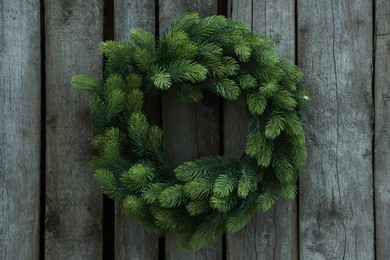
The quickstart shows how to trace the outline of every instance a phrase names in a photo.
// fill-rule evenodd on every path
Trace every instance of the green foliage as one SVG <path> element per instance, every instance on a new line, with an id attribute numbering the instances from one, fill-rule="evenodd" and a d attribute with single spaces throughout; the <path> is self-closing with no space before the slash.
<path id="1" fill-rule="evenodd" d="M 125 97 L 126 101 L 125 99 L 126 112 L 131 115 L 131 114 L 139 112 L 141 112 L 141 111 L 143 104 L 143 98 L 144 98 L 143 94 L 140 90 L 136 89 L 135 90 L 131 90 Z"/>
<path id="2" fill-rule="evenodd" d="M 142 191 L 142 197 L 147 203 L 151 204 L 155 203 L 159 196 L 162 191 L 167 188 L 170 187 L 168 184 L 164 183 L 152 183 L 145 185 L 145 186 Z"/>
<path id="3" fill-rule="evenodd" d="M 265 133 L 265 137 L 269 139 L 274 139 L 278 136 L 279 136 L 281 132 L 284 128 L 284 119 L 279 113 L 275 112 L 276 113 L 272 113 L 267 123 L 266 122 Z"/>
<path id="4" fill-rule="evenodd" d="M 99 156 L 95 156 L 90 163 L 91 167 L 95 170 L 100 169 L 106 169 L 110 171 L 117 176 L 121 175 L 126 168 L 128 164 L 124 159 L 121 148 L 122 142 L 124 139 L 124 135 L 119 129 L 115 128 L 111 128 L 106 130 L 104 134 L 98 135 L 92 140 L 92 144 L 99 152 Z"/>
<path id="5" fill-rule="evenodd" d="M 237 185 L 237 179 L 231 174 L 220 174 L 215 180 L 214 186 L 213 189 L 213 193 L 217 196 L 222 197 L 226 197 L 230 195 L 235 189 Z"/>
<path id="6" fill-rule="evenodd" d="M 189 182 L 193 180 L 205 178 L 209 178 L 214 175 L 212 172 L 218 172 L 226 169 L 231 167 L 235 164 L 234 160 L 225 157 L 219 156 L 212 157 L 204 157 L 200 159 L 190 162 L 186 162 L 179 166 L 175 170 L 176 178 L 184 182 Z"/>
<path id="7" fill-rule="evenodd" d="M 240 94 L 240 90 L 236 82 L 233 80 L 227 78 L 223 78 L 211 83 L 211 89 L 222 96 L 223 97 L 229 100 L 234 100 L 238 98 Z"/>
<path id="8" fill-rule="evenodd" d="M 100 186 L 104 194 L 113 199 L 120 199 L 124 197 L 126 193 L 119 183 L 115 177 L 113 173 L 105 169 L 97 169 L 95 172 L 95 178 Z"/>
<path id="9" fill-rule="evenodd" d="M 227 231 L 232 232 L 236 232 L 240 230 L 249 222 L 256 211 L 256 200 L 253 192 L 246 200 L 242 201 L 241 205 L 229 213 L 228 218 L 226 225 Z"/>
<path id="10" fill-rule="evenodd" d="M 88 92 L 90 93 L 94 93 L 94 89 L 100 84 L 100 79 L 98 78 L 88 76 L 84 75 L 77 75 L 72 78 L 72 84 L 75 89 L 83 90 Z"/>
<path id="11" fill-rule="evenodd" d="M 165 90 L 171 87 L 172 84 L 171 79 L 171 75 L 163 68 L 157 65 L 156 65 L 152 67 L 151 72 L 152 70 L 152 75 L 150 79 L 151 79 L 153 83 L 157 88 L 161 90 Z"/>
<path id="12" fill-rule="evenodd" d="M 282 196 L 286 199 L 294 199 L 296 195 L 297 191 L 297 185 L 294 183 L 290 183 L 288 184 L 283 186 L 281 192 Z"/>
<path id="13" fill-rule="evenodd" d="M 142 199 L 139 198 L 133 195 L 131 195 L 126 197 L 123 203 L 123 205 L 126 214 L 131 216 L 137 219 L 141 220 L 143 215 L 145 214 L 144 204 L 142 200 Z"/>
<path id="14" fill-rule="evenodd" d="M 208 72 L 206 68 L 203 66 L 190 60 L 182 59 L 180 59 L 170 64 L 169 69 L 170 74 L 173 80 L 173 81 L 178 82 L 189 81 L 193 83 L 195 83 L 200 82 L 206 79 L 207 72 Z"/>
<path id="15" fill-rule="evenodd" d="M 128 125 L 128 138 L 132 145 L 130 147 L 136 157 L 141 158 L 145 156 L 147 154 L 145 145 L 147 134 L 149 127 L 149 125 L 144 114 L 140 113 L 135 113 L 131 115 Z"/>
<path id="16" fill-rule="evenodd" d="M 150 33 L 141 29 L 134 29 L 129 32 L 129 37 L 134 43 L 136 45 L 141 48 L 144 48 L 152 52 L 153 52 L 155 47 L 155 43 L 154 36 Z"/>
<path id="17" fill-rule="evenodd" d="M 257 204 L 258 210 L 260 210 L 262 212 L 266 212 L 270 210 L 276 201 L 277 197 L 273 194 L 269 193 L 264 193 L 260 195 L 257 200 Z"/>
<path id="18" fill-rule="evenodd" d="M 176 184 L 176 185 L 168 187 L 161 192 L 158 198 L 161 206 L 165 208 L 171 208 L 180 206 L 184 204 L 185 204 L 186 200 L 186 195 L 185 197 L 184 189 L 182 185 Z"/>
<path id="19" fill-rule="evenodd" d="M 142 164 L 134 164 L 128 171 L 122 175 L 121 174 L 120 180 L 123 186 L 130 190 L 139 190 L 143 188 L 145 186 L 151 181 L 152 181 L 155 176 L 155 169 L 149 166 L 146 166 Z"/>
<path id="20" fill-rule="evenodd" d="M 95 135 L 91 143 L 96 152 L 90 163 L 98 183 L 105 194 L 111 198 L 122 200 L 125 214 L 145 226 L 146 230 L 162 235 L 170 230 L 182 234 L 181 246 L 194 250 L 200 249 L 215 241 L 226 231 L 235 232 L 243 228 L 258 210 L 262 212 L 270 210 L 279 196 L 292 200 L 296 194 L 296 182 L 306 160 L 305 136 L 298 111 L 310 101 L 308 94 L 297 86 L 302 78 L 302 71 L 292 63 L 274 54 L 274 41 L 264 36 L 252 33 L 247 24 L 221 16 L 201 18 L 194 12 L 181 17 L 169 26 L 158 41 L 149 33 L 141 29 L 130 30 L 128 42 L 105 41 L 100 47 L 107 61 L 102 79 L 84 75 L 75 76 L 72 80 L 73 87 L 90 93 L 90 107 Z M 162 130 L 157 126 L 150 125 L 143 111 L 145 101 L 157 95 L 166 94 L 185 102 L 201 102 L 204 91 L 211 91 L 228 100 L 238 100 L 246 106 L 248 117 L 248 133 L 244 156 L 240 161 L 221 156 L 211 156 L 184 163 L 174 168 L 164 146 Z"/>
<path id="21" fill-rule="evenodd" d="M 202 94 L 201 88 L 191 83 L 178 83 L 176 88 L 171 88 L 169 93 L 168 94 L 183 102 L 193 102 L 197 103 L 201 101 L 203 97 L 203 92 Z"/>
<path id="22" fill-rule="evenodd" d="M 249 60 L 251 53 L 251 49 L 248 45 L 250 44 L 245 41 L 241 41 L 235 46 L 234 51 L 238 58 L 241 62 L 246 62 Z"/>
<path id="23" fill-rule="evenodd" d="M 244 89 L 250 90 L 251 89 L 256 89 L 256 85 L 257 83 L 255 78 L 249 74 L 245 74 L 243 75 L 238 77 L 238 82 L 241 88 Z"/>
<path id="24" fill-rule="evenodd" d="M 220 196 L 214 194 L 210 199 L 210 206 L 214 209 L 220 212 L 225 213 L 231 210 L 235 207 L 237 202 L 237 198 L 233 196 L 224 197 L 220 197 Z"/>
<path id="25" fill-rule="evenodd" d="M 152 209 L 151 210 L 151 211 L 155 220 L 155 223 L 162 228 L 167 231 L 182 231 L 187 229 L 190 228 L 193 222 L 193 219 L 184 208 L 180 207 L 172 209 L 166 208 L 157 207 Z"/>
<path id="26" fill-rule="evenodd" d="M 122 76 L 126 76 L 129 72 L 129 65 L 134 61 L 132 58 L 135 51 L 135 47 L 129 43 L 126 42 L 120 43 L 112 41 L 105 41 L 101 46 L 101 50 L 107 59 L 106 61 L 106 65 L 105 69 L 107 74 L 119 74 Z"/>
<path id="27" fill-rule="evenodd" d="M 209 179 L 205 178 L 198 178 L 195 180 L 193 180 L 186 183 L 184 189 L 186 196 L 187 196 L 192 200 L 197 200 L 207 198 L 212 194 L 213 190 L 213 181 Z"/>
<path id="28" fill-rule="evenodd" d="M 194 250 L 198 250 L 214 242 L 220 238 L 220 234 L 225 231 L 226 216 L 221 213 L 213 213 L 212 215 L 206 216 L 193 234 L 190 240 L 190 245 Z"/>
<path id="29" fill-rule="evenodd" d="M 238 182 L 237 189 L 237 193 L 238 197 L 243 198 L 247 198 L 251 193 L 256 191 L 258 187 L 258 184 L 261 180 L 263 176 L 263 169 L 257 167 L 256 163 L 257 162 L 252 159 L 247 158 L 242 161 L 240 169 L 240 176 Z"/>
<path id="30" fill-rule="evenodd" d="M 190 201 L 186 206 L 186 208 L 188 212 L 191 216 L 196 216 L 206 212 L 210 210 L 210 207 L 209 200 L 205 199 L 204 200 L 200 200 Z"/>
<path id="31" fill-rule="evenodd" d="M 145 49 L 136 49 L 134 52 L 134 64 L 139 70 L 143 72 L 147 72 L 154 66 L 155 62 L 155 56 L 149 51 Z"/>
<path id="32" fill-rule="evenodd" d="M 248 107 L 250 112 L 254 114 L 261 115 L 265 110 L 267 102 L 266 99 L 263 94 L 258 91 L 257 92 L 249 94 L 247 100 Z"/>

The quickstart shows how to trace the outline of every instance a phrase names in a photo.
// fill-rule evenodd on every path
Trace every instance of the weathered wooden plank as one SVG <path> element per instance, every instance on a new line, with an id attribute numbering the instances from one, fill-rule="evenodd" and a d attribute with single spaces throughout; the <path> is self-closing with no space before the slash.
<path id="1" fill-rule="evenodd" d="M 88 162 L 91 157 L 90 141 L 92 136 L 88 105 L 88 95 L 73 90 L 70 85 L 71 77 L 76 74 L 82 73 L 100 76 L 102 69 L 102 57 L 99 48 L 103 33 L 103 0 L 86 1 L 78 0 L 73 1 L 63 0 L 46 0 L 45 4 L 46 52 L 46 104 L 47 108 L 46 118 L 47 148 L 46 161 L 46 200 L 45 255 L 47 259 L 102 259 L 102 196 L 88 167 Z"/>
<path id="2" fill-rule="evenodd" d="M 227 234 L 227 259 L 297 259 L 298 255 L 297 234 L 297 224 L 296 201 L 283 201 L 278 202 L 272 210 L 266 214 L 258 213 L 254 218 L 242 231 L 232 234 Z M 234 0 L 230 2 L 231 10 L 231 18 L 245 21 L 249 24 L 254 32 L 266 34 L 274 39 L 277 45 L 276 51 L 280 55 L 293 61 L 295 56 L 295 1 L 291 0 L 288 1 L 250 0 L 243 1 L 239 0 Z M 224 149 L 225 155 L 229 155 L 237 159 L 241 158 L 244 153 L 247 133 L 247 122 L 245 109 L 234 103 L 229 102 L 225 102 L 224 119 Z"/>
<path id="3" fill-rule="evenodd" d="M 41 114 L 40 105 L 41 82 L 40 71 L 40 5 L 38 0 L 25 1 L 21 0 L 6 0 L 0 2 L 0 116 L 1 120 L 0 127 L 0 259 L 39 259 L 40 201 L 40 118 Z"/>
<path id="4" fill-rule="evenodd" d="M 303 86 L 311 92 L 312 102 L 304 113 L 305 128 L 307 132 L 309 155 L 306 170 L 300 180 L 299 207 L 300 255 L 301 259 L 374 259 L 373 179 L 372 158 L 372 115 L 373 111 L 372 90 L 372 21 L 372 1 L 358 0 L 334 1 L 322 1 L 300 0 L 298 4 L 298 53 L 299 65 L 305 73 Z"/>
<path id="5" fill-rule="evenodd" d="M 375 40 L 376 44 L 375 49 L 375 158 L 375 177 L 375 181 L 376 237 L 376 256 L 378 260 L 390 259 L 390 225 L 389 221 L 390 217 L 390 161 L 389 163 L 390 154 L 390 66 L 389 62 L 390 58 L 390 2 L 386 0 L 376 0 L 376 29 Z"/>
<path id="6" fill-rule="evenodd" d="M 219 105 L 218 98 L 214 95 L 205 95 L 203 104 L 184 104 L 169 98 L 162 97 L 162 106 L 163 126 L 165 143 L 175 164 L 177 165 L 185 161 L 193 160 L 202 156 L 219 154 L 220 150 L 219 121 Z M 176 18 L 186 12 L 194 11 L 203 16 L 213 15 L 217 13 L 217 0 L 211 0 L 185 1 L 159 0 L 160 31 L 162 31 Z M 222 245 L 221 241 L 202 250 L 195 252 L 184 252 L 179 249 L 178 245 L 178 236 L 169 233 L 166 237 L 166 259 L 220 259 L 222 256 Z"/>
<path id="7" fill-rule="evenodd" d="M 146 30 L 154 34 L 155 32 L 155 1 L 151 0 L 145 0 L 147 1 L 139 0 L 128 1 L 122 0 L 117 0 L 114 4 L 114 17 L 115 21 L 114 23 L 115 27 L 114 34 L 115 40 L 127 40 L 129 31 L 134 28 L 138 28 Z"/>
<path id="8" fill-rule="evenodd" d="M 158 237 L 147 233 L 144 229 L 142 225 L 137 224 L 127 218 L 123 213 L 121 202 L 117 202 L 115 216 L 115 257 L 118 259 L 158 259 Z M 144 0 L 130 1 L 119 0 L 114 3 L 114 7 L 115 31 L 114 29 L 115 40 L 128 40 L 128 32 L 133 28 L 141 28 L 155 34 L 155 1 L 151 0 L 143 1 Z M 155 122 L 153 123 L 158 123 L 160 116 L 158 100 L 148 104 L 148 118 Z"/>

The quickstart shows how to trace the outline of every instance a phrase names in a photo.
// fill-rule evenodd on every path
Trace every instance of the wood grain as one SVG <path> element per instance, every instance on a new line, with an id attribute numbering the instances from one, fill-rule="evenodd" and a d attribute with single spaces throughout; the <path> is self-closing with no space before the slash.
<path id="1" fill-rule="evenodd" d="M 376 230 L 376 256 L 378 260 L 390 259 L 390 201 L 390 143 L 390 62 L 390 2 L 385 0 L 378 0 L 376 3 L 376 10 L 375 57 L 375 150 L 375 206 L 376 212 L 375 216 Z"/>
<path id="2" fill-rule="evenodd" d="M 47 135 L 46 174 L 46 200 L 45 255 L 46 259 L 102 259 L 102 195 L 88 166 L 88 162 L 92 156 L 90 141 L 92 136 L 88 104 L 88 95 L 72 89 L 70 83 L 72 75 L 81 73 L 100 76 L 102 71 L 102 57 L 99 48 L 103 33 L 103 1 L 99 0 L 86 1 L 78 0 L 46 0 L 45 4 L 46 52 L 46 131 Z"/>
<path id="3" fill-rule="evenodd" d="M 206 94 L 202 104 L 184 104 L 175 100 L 165 97 L 162 98 L 162 113 L 164 136 L 165 143 L 170 153 L 172 159 L 175 165 L 207 155 L 216 155 L 220 153 L 219 116 L 219 99 L 214 95 L 210 94 Z M 216 15 L 217 11 L 217 0 L 211 0 L 185 1 L 163 0 L 159 0 L 159 19 L 160 32 L 166 29 L 169 24 L 176 18 L 184 13 L 193 11 L 197 12 L 202 16 Z M 221 240 L 203 250 L 195 252 L 184 252 L 179 249 L 178 244 L 178 236 L 169 233 L 166 237 L 166 259 L 221 259 L 222 255 L 222 244 Z"/>
<path id="4" fill-rule="evenodd" d="M 40 8 L 39 1 L 7 0 L 0 2 L 0 116 L 1 120 L 0 127 L 0 259 L 10 260 L 17 259 L 39 259 L 40 203 L 40 155 L 41 151 L 40 140 L 41 93 L 40 60 Z"/>
<path id="5" fill-rule="evenodd" d="M 115 219 L 115 255 L 116 259 L 158 259 L 158 237 L 147 233 L 144 229 L 142 225 L 135 223 L 123 215 L 122 202 L 116 202 Z M 128 32 L 133 28 L 140 28 L 155 34 L 155 0 L 150 0 L 144 1 L 140 0 L 132 1 L 117 0 L 114 4 L 114 11 L 115 27 L 114 31 L 115 39 L 119 41 L 128 40 Z M 155 100 L 147 104 L 148 120 L 158 124 L 160 120 L 159 100 Z"/>
<path id="6" fill-rule="evenodd" d="M 298 259 L 297 226 L 297 212 L 296 201 L 288 201 L 280 200 L 271 211 L 265 214 L 258 213 L 253 219 L 242 231 L 232 234 L 227 234 L 227 259 Z M 276 50 L 279 55 L 294 62 L 295 52 L 295 1 L 289 0 L 290 1 L 248 0 L 244 1 L 238 0 L 232 0 L 229 5 L 231 8 L 231 18 L 238 19 L 247 22 L 255 33 L 261 33 L 273 38 L 276 43 Z M 247 122 L 245 109 L 232 102 L 225 102 L 224 109 L 224 150 L 225 154 L 238 159 L 244 154 L 247 132 Z"/>
<path id="7" fill-rule="evenodd" d="M 300 259 L 374 259 L 374 233 L 372 147 L 373 130 L 372 125 L 373 106 L 372 93 L 372 55 L 373 51 L 372 36 L 373 21 L 372 16 L 372 1 L 358 0 L 334 1 L 322 1 L 300 0 L 298 4 L 298 53 L 299 65 L 305 73 L 303 86 L 311 93 L 312 102 L 304 112 L 304 127 L 307 133 L 309 155 L 306 170 L 300 179 L 299 205 L 300 239 Z"/>

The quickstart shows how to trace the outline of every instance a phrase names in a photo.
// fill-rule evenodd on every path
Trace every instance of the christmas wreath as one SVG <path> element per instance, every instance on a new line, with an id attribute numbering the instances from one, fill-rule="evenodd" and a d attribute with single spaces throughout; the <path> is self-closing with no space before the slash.
<path id="1" fill-rule="evenodd" d="M 245 23 L 220 16 L 201 18 L 195 12 L 185 15 L 173 22 L 157 42 L 150 33 L 140 29 L 134 29 L 129 34 L 130 42 L 105 41 L 101 49 L 106 58 L 105 72 L 102 78 L 80 75 L 74 77 L 72 83 L 75 88 L 85 90 L 91 94 L 90 107 L 95 133 L 92 144 L 97 152 L 90 163 L 102 191 L 110 198 L 122 200 L 125 213 L 137 222 L 144 224 L 146 230 L 162 235 L 169 230 L 182 234 L 182 247 L 195 250 L 200 249 L 216 240 L 225 232 L 236 232 L 245 226 L 257 210 L 264 212 L 270 209 L 279 197 L 290 199 L 295 197 L 297 180 L 306 158 L 305 137 L 298 111 L 308 100 L 307 92 L 296 88 L 302 77 L 300 69 L 290 62 L 275 55 L 273 41 L 265 36 L 252 33 Z M 163 132 L 158 126 L 150 125 L 143 112 L 144 101 L 156 95 L 170 95 L 186 102 L 201 102 L 203 90 L 211 91 L 228 100 L 238 100 L 248 110 L 248 132 L 245 155 L 240 161 L 221 156 L 211 156 L 184 163 L 174 168 L 163 145 Z"/>

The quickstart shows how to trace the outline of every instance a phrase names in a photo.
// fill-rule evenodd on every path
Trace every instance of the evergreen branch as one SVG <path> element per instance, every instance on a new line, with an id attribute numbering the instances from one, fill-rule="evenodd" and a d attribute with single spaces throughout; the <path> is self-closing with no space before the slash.
<path id="1" fill-rule="evenodd" d="M 226 216 L 220 213 L 214 213 L 204 218 L 201 223 L 197 228 L 190 240 L 190 245 L 193 250 L 198 250 L 216 241 L 225 230 Z"/>
<path id="2" fill-rule="evenodd" d="M 186 198 L 184 193 L 184 189 L 182 185 L 177 184 L 175 185 L 167 188 L 162 191 L 158 197 L 160 204 L 162 207 L 171 208 L 180 206 L 186 203 Z"/>
<path id="3" fill-rule="evenodd" d="M 225 169 L 234 165 L 235 161 L 224 157 L 218 156 L 212 157 L 204 157 L 200 159 L 190 162 L 186 162 L 177 167 L 174 171 L 177 179 L 182 181 L 187 182 L 194 180 L 203 178 L 210 177 L 210 173 L 218 169 L 219 170 Z"/>

